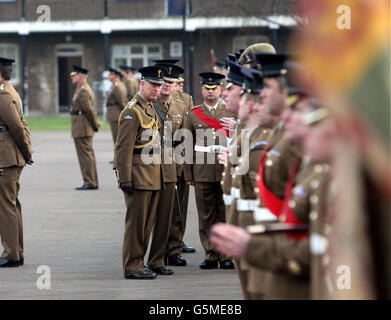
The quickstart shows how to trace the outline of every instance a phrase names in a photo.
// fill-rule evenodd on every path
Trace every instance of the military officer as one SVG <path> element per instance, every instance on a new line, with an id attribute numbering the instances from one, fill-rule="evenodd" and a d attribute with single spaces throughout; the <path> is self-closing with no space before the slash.
<path id="1" fill-rule="evenodd" d="M 231 212 L 231 216 L 236 216 L 231 219 L 232 223 L 240 227 L 245 228 L 250 225 L 254 224 L 253 211 L 255 207 L 257 196 L 253 187 L 253 183 L 257 176 L 259 159 L 261 154 L 266 146 L 271 132 L 265 125 L 267 115 L 266 110 L 266 106 L 261 104 L 259 94 L 263 87 L 263 79 L 261 73 L 255 70 L 245 68 L 241 68 L 241 72 L 245 79 L 244 85 L 241 94 L 240 106 L 238 116 L 243 126 L 242 135 L 246 142 L 242 144 L 242 150 L 239 164 L 235 169 L 233 176 L 233 187 L 238 190 L 235 202 L 235 206 L 230 208 Z M 252 267 L 244 258 L 236 261 L 245 299 L 262 299 L 264 296 L 264 281 L 265 275 L 259 272 L 255 276 L 252 271 Z M 255 287 L 254 283 L 258 284 Z"/>
<path id="2" fill-rule="evenodd" d="M 108 93 L 106 105 L 107 107 L 106 120 L 110 125 L 114 143 L 115 145 L 118 133 L 118 122 L 119 116 L 121 112 L 127 104 L 127 91 L 125 86 L 121 80 L 123 76 L 118 70 L 109 67 L 109 80 L 113 83 Z"/>
<path id="3" fill-rule="evenodd" d="M 135 77 L 134 74 L 136 70 L 134 67 L 124 65 L 120 65 L 122 66 L 119 66 L 119 70 L 122 74 L 123 76 L 122 80 L 127 90 L 127 97 L 128 101 L 132 100 L 135 95 L 137 94 L 139 85 L 138 82 Z"/>
<path id="4" fill-rule="evenodd" d="M 9 82 L 12 74 L 12 64 L 15 60 L 4 58 L 0 58 L 0 147 L 2 151 L 0 154 L 0 166 L 2 169 L 2 175 L 0 178 L 0 236 L 4 250 L 0 259 L 0 267 L 17 267 L 24 264 L 23 232 L 21 206 L 18 198 L 19 186 L 19 181 L 23 167 L 27 164 L 31 165 L 33 163 L 32 158 L 31 139 L 27 125 L 22 116 L 21 101 L 19 95 L 14 88 Z"/>
<path id="5" fill-rule="evenodd" d="M 157 274 L 144 265 L 144 259 L 149 243 L 149 239 L 156 217 L 162 183 L 160 152 L 160 143 L 158 139 L 160 122 L 159 117 L 152 103 L 159 97 L 166 69 L 154 66 L 148 66 L 139 70 L 142 76 L 140 90 L 136 96 L 127 106 L 119 117 L 119 132 L 114 154 L 114 165 L 119 185 L 124 194 L 127 210 L 125 224 L 125 230 L 123 248 L 123 268 L 125 279 L 155 279 Z"/>
<path id="6" fill-rule="evenodd" d="M 173 97 L 172 92 L 176 90 L 174 85 L 179 76 L 184 70 L 180 67 L 172 64 L 160 63 L 156 67 L 164 67 L 168 70 L 164 77 L 164 81 L 159 98 L 153 104 L 159 117 L 160 122 L 162 145 L 161 153 L 162 157 L 162 181 L 163 185 L 160 196 L 148 263 L 149 268 L 158 274 L 169 275 L 174 272 L 170 269 L 166 268 L 164 258 L 167 253 L 168 259 L 175 254 L 179 255 L 180 251 L 182 247 L 174 249 L 168 247 L 168 242 L 171 228 L 171 224 L 175 221 L 173 217 L 174 209 L 174 204 L 180 202 L 179 195 L 176 191 L 177 173 L 177 168 L 174 149 L 178 143 L 175 135 L 177 131 L 183 127 L 183 122 L 186 112 L 185 106 L 182 100 Z M 177 261 L 182 257 L 176 256 Z M 180 214 L 180 212 L 175 212 L 175 214 Z"/>
<path id="7" fill-rule="evenodd" d="M 187 264 L 186 260 L 181 255 L 181 253 L 195 253 L 195 248 L 185 245 L 183 240 L 186 227 L 187 215 L 188 207 L 189 187 L 186 183 L 183 172 L 183 165 L 177 165 L 177 182 L 176 186 L 179 197 L 179 208 L 178 205 L 178 201 L 174 201 L 174 213 L 172 216 L 173 220 L 171 224 L 167 253 L 167 264 L 174 266 L 186 266 Z M 176 72 L 174 72 L 175 80 L 173 84 L 174 89 L 172 92 L 172 97 L 183 102 L 182 106 L 187 113 L 193 106 L 193 101 L 191 96 L 183 91 L 183 86 L 178 86 L 183 83 L 183 79 L 179 76 L 184 73 L 183 69 L 179 67 L 180 69 L 173 68 Z M 169 67 L 174 65 L 180 60 L 176 59 L 164 59 L 160 60 L 154 60 L 155 63 L 165 65 Z"/>
<path id="8" fill-rule="evenodd" d="M 75 144 L 83 179 L 83 185 L 79 187 L 76 187 L 76 190 L 87 190 L 98 189 L 98 180 L 95 156 L 93 148 L 93 134 L 98 131 L 101 125 L 94 109 L 94 94 L 87 81 L 88 70 L 77 66 L 73 66 L 73 72 L 71 73 L 72 83 L 77 86 L 72 101 L 72 108 L 70 112 L 71 116 L 71 133 Z"/>
<path id="9" fill-rule="evenodd" d="M 185 121 L 185 128 L 192 132 L 195 143 L 194 146 L 194 159 L 193 164 L 185 164 L 184 168 L 185 172 L 185 178 L 188 184 L 194 185 L 195 189 L 196 202 L 199 219 L 199 229 L 200 239 L 205 252 L 204 256 L 205 260 L 200 264 L 200 269 L 211 269 L 218 268 L 219 262 L 222 269 L 230 269 L 234 268 L 232 261 L 227 256 L 219 254 L 215 251 L 209 240 L 208 234 L 212 225 L 220 221 L 225 221 L 225 208 L 223 200 L 222 189 L 220 183 L 224 167 L 218 163 L 217 154 L 223 146 L 227 147 L 227 138 L 229 135 L 229 131 L 224 129 L 220 121 L 222 117 L 234 117 L 234 114 L 226 111 L 224 106 L 218 102 L 223 89 L 222 86 L 223 75 L 211 72 L 200 73 L 204 103 L 191 109 Z"/>
<path id="10" fill-rule="evenodd" d="M 240 135 L 241 129 L 240 120 L 235 124 L 236 128 L 233 134 L 232 139 L 225 153 L 221 154 L 218 156 L 220 163 L 224 163 L 225 167 L 223 174 L 222 181 L 223 197 L 226 208 L 226 220 L 229 224 L 231 217 L 229 209 L 232 203 L 234 195 L 231 194 L 231 190 L 232 186 L 231 182 L 233 170 L 238 164 L 240 153 Z M 240 93 L 244 82 L 244 78 L 240 71 L 240 66 L 233 62 L 229 62 L 229 72 L 226 81 L 225 89 L 223 92 L 223 96 L 226 103 L 225 107 L 227 111 L 232 112 L 236 118 L 239 111 Z M 222 119 L 222 123 L 226 122 L 226 127 L 230 126 L 228 119 Z"/>
<path id="11" fill-rule="evenodd" d="M 212 238 L 216 245 L 226 253 L 244 258 L 251 265 L 262 270 L 270 271 L 267 285 L 264 289 L 264 297 L 268 299 L 309 299 L 309 276 L 310 262 L 308 230 L 308 224 L 311 216 L 316 214 L 313 208 L 321 195 L 319 187 L 322 183 L 323 175 L 326 171 L 325 167 L 321 165 L 314 167 L 305 160 L 291 170 L 285 194 L 280 220 L 284 223 L 279 231 L 280 224 L 248 226 L 248 232 L 221 225 L 212 230 L 222 237 Z M 298 119 L 302 120 L 304 112 L 311 110 L 314 106 L 309 105 L 308 100 L 302 99 L 297 103 L 298 107 L 294 113 L 301 114 L 301 118 L 289 116 L 285 118 L 287 127 L 286 131 L 289 141 L 297 141 L 303 138 L 305 130 L 302 129 L 303 125 Z M 233 242 L 223 244 L 224 238 L 229 235 Z M 220 247 L 234 248 L 233 251 Z"/>

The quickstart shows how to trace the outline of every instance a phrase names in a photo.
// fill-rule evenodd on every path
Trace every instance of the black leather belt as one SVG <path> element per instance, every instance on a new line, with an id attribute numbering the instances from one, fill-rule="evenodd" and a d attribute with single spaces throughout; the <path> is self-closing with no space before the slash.
<path id="1" fill-rule="evenodd" d="M 8 131 L 8 127 L 5 125 L 0 125 L 0 132 L 3 132 Z"/>
<path id="2" fill-rule="evenodd" d="M 149 150 L 148 154 L 152 155 L 153 154 L 160 154 L 160 148 L 149 148 Z M 140 154 L 142 153 L 144 148 L 137 148 L 136 150 L 136 147 L 133 151 L 133 154 Z"/>
<path id="3" fill-rule="evenodd" d="M 82 110 L 80 110 L 74 111 L 76 110 L 71 110 L 70 113 L 72 115 L 83 115 L 86 113 Z"/>

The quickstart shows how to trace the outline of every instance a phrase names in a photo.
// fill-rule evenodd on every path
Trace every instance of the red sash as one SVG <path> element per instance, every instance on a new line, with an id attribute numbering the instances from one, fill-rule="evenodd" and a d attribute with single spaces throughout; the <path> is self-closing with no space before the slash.
<path id="1" fill-rule="evenodd" d="M 267 153 L 270 147 L 267 147 L 264 152 L 260 160 L 259 169 L 259 176 L 258 185 L 260 196 L 261 199 L 265 207 L 269 209 L 277 218 L 279 218 L 281 211 L 283 203 L 283 200 L 278 197 L 271 192 L 266 186 L 264 182 L 264 168 L 267 155 Z"/>
<path id="2" fill-rule="evenodd" d="M 292 198 L 292 192 L 296 175 L 297 170 L 301 162 L 301 159 L 298 159 L 292 167 L 287 185 L 283 204 L 281 213 L 281 217 L 284 223 L 294 225 L 300 225 L 304 223 L 299 220 L 292 209 L 290 208 L 289 203 Z M 287 236 L 292 239 L 299 240 L 303 239 L 308 237 L 308 233 L 305 232 L 301 233 L 287 233 Z"/>
<path id="3" fill-rule="evenodd" d="M 225 136 L 230 138 L 231 135 L 229 130 L 225 129 L 224 128 L 219 121 L 215 119 L 205 115 L 200 107 L 193 109 L 192 110 L 197 116 L 200 120 L 207 124 L 209 127 L 213 128 L 218 132 Z"/>

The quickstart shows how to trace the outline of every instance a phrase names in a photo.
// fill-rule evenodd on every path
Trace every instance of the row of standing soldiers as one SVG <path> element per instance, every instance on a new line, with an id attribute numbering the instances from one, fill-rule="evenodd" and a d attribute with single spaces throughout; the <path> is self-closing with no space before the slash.
<path id="1" fill-rule="evenodd" d="M 204 259 L 200 265 L 200 269 L 232 269 L 236 266 L 245 299 L 295 299 L 349 297 L 372 298 L 367 283 L 372 276 L 370 269 L 356 262 L 369 259 L 365 250 L 353 252 L 355 259 L 345 260 L 338 249 L 342 244 L 334 239 L 345 239 L 340 230 L 333 227 L 338 219 L 335 215 L 339 191 L 345 187 L 332 174 L 336 127 L 323 101 L 299 86 L 296 75 L 305 71 L 302 65 L 283 54 L 277 53 L 271 45 L 262 43 L 253 45 L 235 54 L 228 54 L 228 60 L 216 64 L 214 71 L 200 73 L 203 103 L 193 107 L 192 98 L 180 89 L 182 68 L 176 65 L 177 60 L 157 60 L 154 65 L 139 70 L 142 76 L 138 92 L 127 104 L 114 97 L 122 85 L 119 81 L 120 73 L 112 68 L 111 76 L 114 80 L 107 104 L 108 110 L 117 105 L 120 109 L 110 122 L 115 143 L 114 166 L 119 186 L 123 191 L 127 208 L 123 249 L 123 268 L 125 279 L 155 279 L 157 275 L 170 275 L 174 273 L 166 265 L 183 266 L 187 263 L 181 255 L 186 217 L 189 186 L 194 186 L 199 222 L 199 233 L 204 252 Z M 148 262 L 144 263 L 151 232 L 153 234 Z"/>

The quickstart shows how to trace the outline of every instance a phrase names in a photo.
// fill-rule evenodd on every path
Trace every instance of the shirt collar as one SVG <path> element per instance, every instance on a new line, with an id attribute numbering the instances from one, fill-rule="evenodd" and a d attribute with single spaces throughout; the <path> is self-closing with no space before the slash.
<path id="1" fill-rule="evenodd" d="M 205 103 L 205 106 L 210 110 L 214 109 L 215 111 L 217 109 L 219 102 L 219 100 L 214 106 L 210 106 Z"/>

